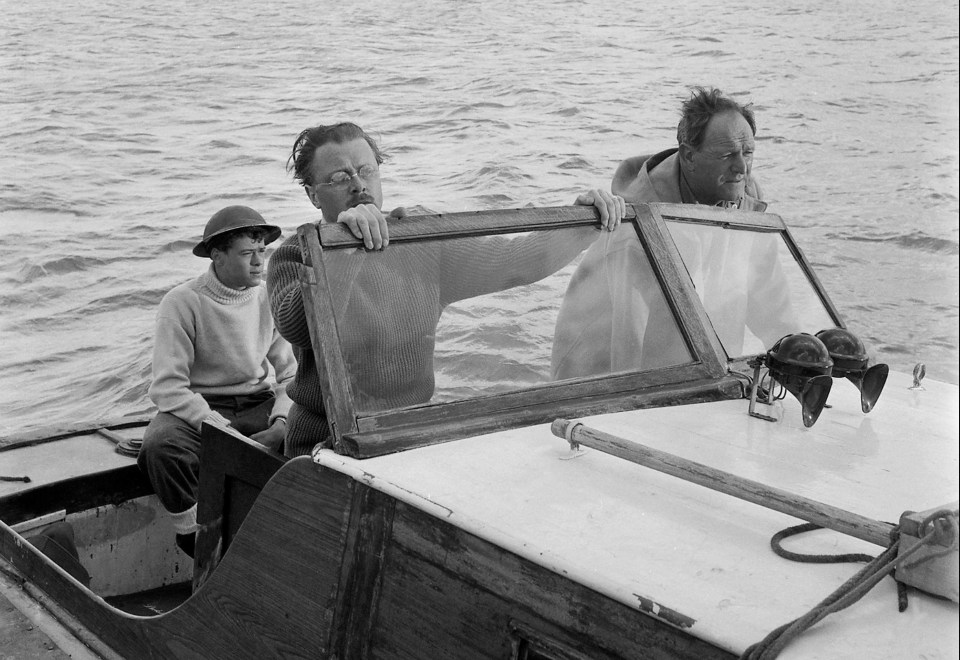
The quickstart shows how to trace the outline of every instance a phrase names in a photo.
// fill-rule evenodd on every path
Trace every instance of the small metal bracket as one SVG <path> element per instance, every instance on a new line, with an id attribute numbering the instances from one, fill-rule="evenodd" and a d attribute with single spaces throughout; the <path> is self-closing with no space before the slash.
<path id="1" fill-rule="evenodd" d="M 919 391 L 924 391 L 925 389 L 922 385 L 922 381 L 925 376 L 925 363 L 917 363 L 913 370 L 913 385 L 907 389 Z"/>
<path id="2" fill-rule="evenodd" d="M 763 400 L 759 400 L 758 393 L 761 388 L 761 371 L 764 367 L 763 361 L 759 359 L 748 361 L 748 365 L 754 368 L 752 383 L 750 387 L 750 398 L 748 414 L 753 417 L 767 421 L 774 422 L 781 421 L 782 409 L 772 405 L 771 398 L 771 392 L 765 392 L 763 395 Z"/>
<path id="3" fill-rule="evenodd" d="M 573 435 L 576 427 L 582 425 L 578 423 L 576 424 L 571 424 L 565 429 L 564 438 L 568 441 L 570 449 L 570 453 L 560 457 L 560 460 L 570 460 L 579 457 L 586 453 L 584 449 L 581 449 L 579 442 L 574 439 Z"/>

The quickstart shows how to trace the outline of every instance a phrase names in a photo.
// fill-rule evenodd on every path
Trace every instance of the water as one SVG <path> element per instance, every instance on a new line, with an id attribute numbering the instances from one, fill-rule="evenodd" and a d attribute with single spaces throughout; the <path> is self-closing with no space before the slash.
<path id="1" fill-rule="evenodd" d="M 720 13 L 697 2 L 532 1 L 307 3 L 288 0 L 222 3 L 63 0 L 56 5 L 0 0 L 0 146 L 0 227 L 5 257 L 0 268 L 0 432 L 146 411 L 153 314 L 163 293 L 206 267 L 188 252 L 210 214 L 230 203 L 249 203 L 289 233 L 316 213 L 283 168 L 296 134 L 307 125 L 348 119 L 374 131 L 391 157 L 382 170 L 386 206 L 422 204 L 439 212 L 569 203 L 583 187 L 606 187 L 622 157 L 674 146 L 678 106 L 692 84 L 714 85 L 755 105 L 759 126 L 755 171 L 775 212 L 784 217 L 853 331 L 861 335 L 877 358 L 904 372 L 925 361 L 929 377 L 958 383 L 958 2 L 730 1 Z"/>

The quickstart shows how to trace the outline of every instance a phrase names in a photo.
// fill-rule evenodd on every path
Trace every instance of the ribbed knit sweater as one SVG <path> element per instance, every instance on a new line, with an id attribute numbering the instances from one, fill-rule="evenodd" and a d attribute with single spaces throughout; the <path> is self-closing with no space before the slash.
<path id="1" fill-rule="evenodd" d="M 483 237 L 389 246 L 384 252 L 328 251 L 323 256 L 333 295 L 340 342 L 358 410 L 372 411 L 426 402 L 433 396 L 435 331 L 443 309 L 452 302 L 538 281 L 563 267 L 600 235 L 594 228 L 534 233 L 511 238 Z M 301 252 L 296 235 L 286 240 L 271 257 L 267 281 L 273 315 L 281 335 L 299 349 L 298 374 L 287 390 L 295 404 L 287 430 L 286 453 L 293 456 L 309 453 L 316 444 L 330 441 L 318 374 L 303 306 L 300 281 Z"/>
<path id="2" fill-rule="evenodd" d="M 223 285 L 216 276 L 212 265 L 206 273 L 169 291 L 162 299 L 157 313 L 152 367 L 153 379 L 148 394 L 160 411 L 172 413 L 199 429 L 201 423 L 210 413 L 210 407 L 201 395 L 249 395 L 272 388 L 268 379 L 270 364 L 274 367 L 276 400 L 271 416 L 286 415 L 292 403 L 284 391 L 296 373 L 296 363 L 291 346 L 276 331 L 270 311 L 266 288 L 263 284 L 238 291 Z"/>

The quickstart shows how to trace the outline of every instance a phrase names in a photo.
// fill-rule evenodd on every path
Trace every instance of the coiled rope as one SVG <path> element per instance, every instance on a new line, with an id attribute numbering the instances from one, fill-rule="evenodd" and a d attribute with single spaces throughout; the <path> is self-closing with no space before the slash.
<path id="1" fill-rule="evenodd" d="M 748 647 L 740 657 L 741 660 L 773 660 L 794 639 L 830 614 L 843 610 L 858 601 L 887 575 L 892 573 L 897 568 L 913 567 L 957 550 L 960 533 L 956 511 L 938 510 L 923 520 L 919 529 L 919 543 L 898 555 L 900 546 L 900 531 L 898 526 L 892 530 L 890 543 L 886 550 L 876 557 L 858 554 L 838 555 L 803 555 L 785 550 L 778 544 L 784 538 L 821 527 L 811 524 L 801 525 L 783 530 L 771 538 L 771 545 L 778 554 L 792 560 L 810 563 L 815 562 L 862 561 L 869 559 L 868 564 L 804 615 L 775 629 L 759 642 Z M 906 561 L 922 548 L 932 544 L 939 538 L 950 538 L 950 544 L 941 551 L 910 562 Z M 905 592 L 898 586 L 901 613 L 906 607 Z"/>

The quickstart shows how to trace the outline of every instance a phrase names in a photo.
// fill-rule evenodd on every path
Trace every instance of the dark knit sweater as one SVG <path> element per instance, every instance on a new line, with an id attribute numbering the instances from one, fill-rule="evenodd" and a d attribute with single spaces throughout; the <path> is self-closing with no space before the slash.
<path id="1" fill-rule="evenodd" d="M 600 234 L 594 228 L 535 233 L 514 237 L 482 237 L 390 246 L 384 252 L 327 251 L 324 258 L 333 296 L 338 332 L 358 411 L 374 411 L 425 402 L 433 396 L 435 331 L 443 309 L 452 302 L 538 281 L 565 266 Z M 303 260 L 296 235 L 285 241 L 270 259 L 268 278 L 271 308 L 279 333 L 298 349 L 298 372 L 286 391 L 294 403 L 288 423 L 285 454 L 293 456 L 309 453 L 317 443 L 327 443 L 330 438 L 315 360 L 303 307 L 299 273 Z"/>

